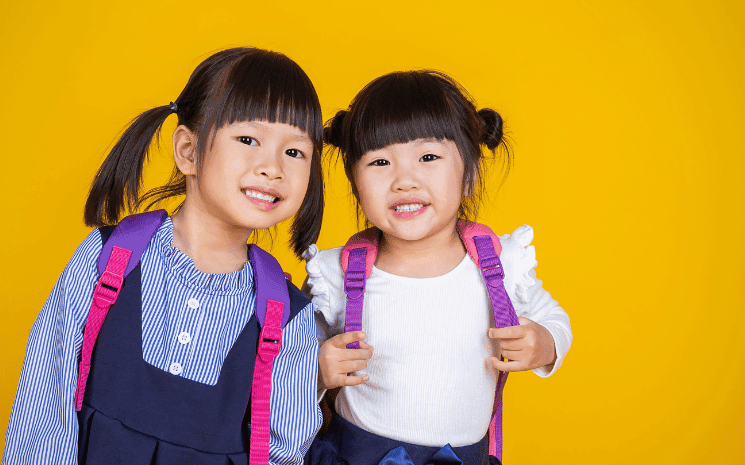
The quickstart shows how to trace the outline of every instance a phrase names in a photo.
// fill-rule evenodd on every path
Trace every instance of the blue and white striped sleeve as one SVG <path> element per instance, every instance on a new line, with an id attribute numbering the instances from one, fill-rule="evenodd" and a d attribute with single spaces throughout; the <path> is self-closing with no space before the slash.
<path id="1" fill-rule="evenodd" d="M 308 304 L 299 314 L 288 323 L 283 332 L 283 338 L 281 351 L 274 361 L 272 376 L 271 407 L 269 461 L 271 465 L 302 464 L 303 458 L 322 423 L 322 415 L 316 400 L 318 348 L 314 318 L 313 304 Z"/>
<path id="2" fill-rule="evenodd" d="M 102 248 L 100 233 L 95 228 L 77 249 L 61 275 L 31 328 L 19 383 L 6 434 L 2 465 L 31 464 L 77 464 L 78 422 L 74 406 L 74 398 L 77 379 L 77 362 L 82 342 L 83 329 L 92 299 L 92 291 L 97 280 L 96 260 Z"/>

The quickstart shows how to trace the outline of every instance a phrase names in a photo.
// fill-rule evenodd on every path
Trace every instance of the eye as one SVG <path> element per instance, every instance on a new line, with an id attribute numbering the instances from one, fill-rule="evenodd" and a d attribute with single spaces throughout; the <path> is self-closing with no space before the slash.
<path id="1" fill-rule="evenodd" d="M 368 165 L 371 166 L 383 166 L 390 165 L 390 163 L 388 160 L 382 159 L 378 159 L 373 161 Z"/>
<path id="2" fill-rule="evenodd" d="M 297 149 L 289 149 L 285 151 L 285 154 L 294 158 L 306 158 L 305 154 L 301 151 Z"/>
<path id="3" fill-rule="evenodd" d="M 247 145 L 252 146 L 258 145 L 258 141 L 255 138 L 247 136 L 240 136 L 236 139 L 240 142 Z"/>
<path id="4" fill-rule="evenodd" d="M 440 158 L 439 156 L 432 154 L 424 154 L 419 160 L 419 161 L 428 162 L 433 161 Z"/>

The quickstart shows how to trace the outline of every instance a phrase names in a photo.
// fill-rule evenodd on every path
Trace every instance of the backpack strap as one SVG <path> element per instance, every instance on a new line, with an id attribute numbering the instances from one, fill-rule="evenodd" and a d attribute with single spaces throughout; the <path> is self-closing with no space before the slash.
<path id="1" fill-rule="evenodd" d="M 485 283 L 491 304 L 496 328 L 520 325 L 516 313 L 504 286 L 504 271 L 499 256 L 502 250 L 501 244 L 495 233 L 487 226 L 460 219 L 457 224 L 458 231 L 471 259 L 478 265 Z M 502 455 L 502 396 L 508 373 L 500 371 L 498 375 L 493 412 L 489 427 L 489 454 L 497 457 L 501 463 Z"/>
<path id="2" fill-rule="evenodd" d="M 344 290 L 346 294 L 345 332 L 361 330 L 365 286 L 366 280 L 371 274 L 376 257 L 379 237 L 379 230 L 375 228 L 369 228 L 352 236 L 343 249 L 341 255 L 341 265 L 344 272 Z M 359 349 L 359 342 L 356 341 L 347 345 L 348 349 Z"/>
<path id="3" fill-rule="evenodd" d="M 77 412 L 81 410 L 90 367 L 92 352 L 98 335 L 110 308 L 116 301 L 122 287 L 124 279 L 138 264 L 152 237 L 165 219 L 167 215 L 166 210 L 158 210 L 129 216 L 124 218 L 114 230 L 104 245 L 98 259 L 98 270 L 100 277 L 94 289 L 92 301 L 85 327 L 82 346 L 75 400 L 75 408 Z"/>
<path id="4" fill-rule="evenodd" d="M 259 337 L 252 382 L 249 465 L 267 465 L 269 459 L 271 382 L 274 358 L 279 354 L 282 342 L 282 330 L 289 320 L 290 312 L 290 298 L 286 281 L 281 267 L 274 257 L 254 244 L 249 247 L 249 259 L 253 268 L 256 287 L 256 302 L 255 311 L 261 330 Z"/>

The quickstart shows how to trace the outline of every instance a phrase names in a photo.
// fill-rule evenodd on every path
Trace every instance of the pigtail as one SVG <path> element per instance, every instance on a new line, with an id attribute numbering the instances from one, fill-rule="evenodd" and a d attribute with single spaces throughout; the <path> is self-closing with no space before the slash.
<path id="1" fill-rule="evenodd" d="M 104 161 L 97 173 L 91 186 L 84 210 L 84 220 L 86 225 L 96 227 L 117 223 L 124 210 L 134 210 L 139 203 L 139 192 L 142 186 L 142 175 L 144 164 L 148 157 L 152 140 L 159 137 L 161 126 L 170 114 L 174 112 L 175 105 L 171 104 L 154 108 L 142 113 L 131 122 Z"/>
<path id="2" fill-rule="evenodd" d="M 490 108 L 483 108 L 477 112 L 481 121 L 481 125 L 483 130 L 480 142 L 484 144 L 488 149 L 493 151 L 501 144 L 505 143 L 503 129 L 503 121 L 500 115 L 494 110 Z"/>
<path id="3" fill-rule="evenodd" d="M 324 127 L 323 136 L 325 143 L 337 148 L 341 148 L 344 140 L 343 131 L 344 119 L 348 112 L 347 110 L 339 110 L 333 118 L 328 121 Z"/>
<path id="4" fill-rule="evenodd" d="M 311 174 L 307 191 L 306 196 L 299 210 L 294 217 L 290 230 L 291 235 L 290 244 L 297 257 L 301 257 L 302 253 L 312 244 L 316 242 L 319 236 L 322 222 L 324 207 L 324 186 L 321 162 L 321 151 L 319 148 L 313 155 L 311 162 Z"/>

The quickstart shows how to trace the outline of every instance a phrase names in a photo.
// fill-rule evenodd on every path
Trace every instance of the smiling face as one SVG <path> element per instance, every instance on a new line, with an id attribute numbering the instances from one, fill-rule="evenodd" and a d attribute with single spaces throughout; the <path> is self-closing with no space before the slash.
<path id="1" fill-rule="evenodd" d="M 354 178 L 360 205 L 368 220 L 386 235 L 406 241 L 419 241 L 441 234 L 453 234 L 464 190 L 463 186 L 464 164 L 455 143 L 449 140 L 418 139 L 405 143 L 394 144 L 364 154 L 354 168 Z"/>
<path id="2" fill-rule="evenodd" d="M 308 187 L 313 149 L 313 144 L 307 133 L 292 125 L 259 121 L 231 123 L 219 129 L 205 155 L 203 169 L 187 194 L 187 202 L 230 227 L 248 230 L 268 228 L 294 215 L 301 206 Z"/>

